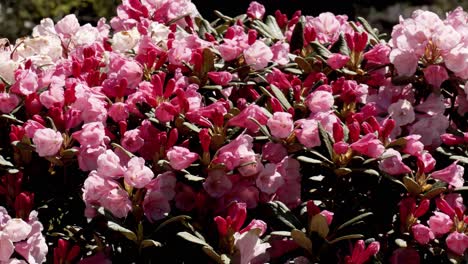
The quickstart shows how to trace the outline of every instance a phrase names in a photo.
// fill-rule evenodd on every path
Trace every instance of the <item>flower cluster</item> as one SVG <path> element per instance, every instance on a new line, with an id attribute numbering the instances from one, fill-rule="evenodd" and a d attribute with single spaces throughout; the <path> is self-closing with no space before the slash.
<path id="1" fill-rule="evenodd" d="M 46 18 L 34 28 L 32 35 L 0 48 L 0 130 L 9 135 L 0 139 L 0 199 L 18 218 L 11 219 L 4 208 L 0 206 L 0 263 L 41 263 L 49 260 L 55 263 L 75 263 L 148 262 L 168 259 L 166 263 L 282 263 L 286 261 L 362 264 L 371 261 L 406 263 L 439 260 L 463 261 L 468 245 L 468 218 L 463 200 L 465 168 L 468 163 L 468 13 L 459 8 L 449 13 L 445 21 L 429 11 L 417 11 L 396 25 L 388 42 L 362 18 L 352 22 L 345 16 L 323 13 L 315 17 L 302 15 L 299 10 L 290 17 L 278 11 L 268 16 L 263 5 L 252 1 L 244 15 L 230 17 L 217 12 L 219 19 L 211 23 L 203 19 L 189 0 L 168 1 L 124 0 L 109 24 L 103 18 L 95 25 L 81 25 L 74 15 L 68 15 L 56 23 Z"/>

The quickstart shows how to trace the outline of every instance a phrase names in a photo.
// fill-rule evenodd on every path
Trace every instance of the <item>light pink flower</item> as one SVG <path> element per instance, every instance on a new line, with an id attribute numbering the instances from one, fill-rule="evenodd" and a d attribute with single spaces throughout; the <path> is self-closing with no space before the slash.
<path id="1" fill-rule="evenodd" d="M 106 149 L 104 146 L 90 147 L 83 147 L 83 146 L 79 148 L 78 157 L 77 157 L 79 165 L 80 170 L 85 171 L 89 171 L 97 169 L 97 163 L 98 157 L 106 151 Z"/>
<path id="2" fill-rule="evenodd" d="M 260 40 L 256 40 L 252 45 L 245 50 L 244 49 L 244 54 L 245 62 L 249 65 L 255 70 L 260 70 L 264 69 L 273 58 L 273 54 L 271 50 L 264 42 Z"/>
<path id="3" fill-rule="evenodd" d="M 97 171 L 99 175 L 106 177 L 114 178 L 118 178 L 122 176 L 124 173 L 124 168 L 121 166 L 119 157 L 111 150 L 106 150 L 105 153 L 101 154 L 97 159 Z"/>
<path id="4" fill-rule="evenodd" d="M 67 15 L 57 22 L 55 26 L 55 31 L 59 34 L 60 34 L 66 37 L 70 37 L 77 32 L 80 27 L 78 20 L 74 14 L 69 14 L 71 15 Z"/>
<path id="5" fill-rule="evenodd" d="M 280 143 L 268 142 L 262 147 L 262 158 L 270 162 L 275 163 L 279 163 L 282 159 L 288 155 L 287 149 Z"/>
<path id="6" fill-rule="evenodd" d="M 4 227 L 3 230 L 8 236 L 11 241 L 14 242 L 18 242 L 26 239 L 29 235 L 32 230 L 32 227 L 27 223 L 21 219 L 19 218 L 15 218 L 10 220 L 9 220 Z"/>
<path id="7" fill-rule="evenodd" d="M 406 141 L 406 144 L 402 151 L 405 153 L 412 155 L 416 155 L 424 149 L 424 145 L 419 141 L 421 137 L 420 135 L 410 135 L 405 137 Z"/>
<path id="8" fill-rule="evenodd" d="M 401 126 L 411 123 L 415 120 L 415 115 L 412 104 L 407 100 L 403 99 L 399 99 L 396 103 L 391 104 L 388 109 L 388 112 L 391 117 L 395 120 L 396 124 L 396 125 Z"/>
<path id="9" fill-rule="evenodd" d="M 429 241 L 434 239 L 434 235 L 430 228 L 424 225 L 420 224 L 416 224 L 411 227 L 412 232 L 414 237 L 417 242 L 423 245 L 425 245 L 430 242 Z"/>
<path id="10" fill-rule="evenodd" d="M 188 149 L 184 147 L 176 146 L 174 146 L 168 151 L 166 155 L 172 168 L 176 170 L 180 170 L 184 169 L 188 167 L 195 161 L 199 159 L 199 155 L 197 153 L 193 152 L 192 152 Z"/>
<path id="11" fill-rule="evenodd" d="M 10 113 L 11 111 L 17 107 L 20 102 L 20 101 L 19 97 L 14 94 L 10 93 L 1 92 L 0 95 L 0 112 L 3 113 Z"/>
<path id="12" fill-rule="evenodd" d="M 332 69 L 336 70 L 341 68 L 345 66 L 350 59 L 348 56 L 337 53 L 332 53 L 334 54 L 330 55 L 326 62 Z"/>
<path id="13" fill-rule="evenodd" d="M 235 242 L 234 243 L 239 252 L 235 255 L 236 263 L 243 264 L 247 264 L 252 263 L 252 260 L 261 255 L 265 253 L 267 249 L 271 247 L 269 243 L 262 243 L 259 237 L 255 233 L 253 229 L 252 231 L 241 233 L 243 234 L 237 233 L 234 234 L 234 238 Z"/>
<path id="14" fill-rule="evenodd" d="M 445 234 L 449 232 L 453 226 L 453 222 L 451 218 L 446 214 L 441 212 L 434 212 L 434 215 L 430 217 L 429 221 L 428 219 L 428 224 L 432 232 L 437 236 Z"/>
<path id="15" fill-rule="evenodd" d="M 148 190 L 161 192 L 167 200 L 171 200 L 174 198 L 175 194 L 176 180 L 176 176 L 174 172 L 170 171 L 163 172 L 165 173 L 160 174 L 147 185 L 146 188 Z"/>
<path id="16" fill-rule="evenodd" d="M 454 232 L 453 232 L 447 236 L 446 241 L 447 246 L 450 250 L 458 255 L 463 255 L 468 247 L 468 237 L 466 234 L 456 231 Z"/>
<path id="17" fill-rule="evenodd" d="M 159 220 L 165 218 L 169 213 L 171 208 L 169 202 L 161 192 L 157 191 L 153 191 L 145 195 L 145 197 L 143 203 L 143 207 L 145 215 L 148 219 L 151 222 Z"/>
<path id="18" fill-rule="evenodd" d="M 266 125 L 269 117 L 265 114 L 263 109 L 259 106 L 255 104 L 250 104 L 239 113 L 228 121 L 228 126 L 236 126 L 246 128 L 253 132 L 257 132 L 259 130 L 259 126 L 255 123 L 248 118 L 256 119 L 261 125 Z"/>
<path id="19" fill-rule="evenodd" d="M 226 85 L 231 81 L 233 77 L 231 73 L 226 71 L 222 71 L 218 72 L 209 72 L 208 74 L 208 78 L 215 83 L 215 84 L 224 86 Z"/>
<path id="20" fill-rule="evenodd" d="M 124 103 L 119 102 L 112 104 L 112 105 L 109 109 L 108 113 L 109 117 L 110 117 L 116 122 L 127 120 L 127 119 L 129 115 L 129 111 L 126 104 Z"/>
<path id="21" fill-rule="evenodd" d="M 449 122 L 447 117 L 441 114 L 439 114 L 434 116 L 421 118 L 410 127 L 409 132 L 411 134 L 417 134 L 421 135 L 421 142 L 426 146 L 431 146 L 435 147 L 440 145 L 441 143 L 440 135 L 446 132 L 446 130 L 449 126 Z M 426 129 L 430 127 L 432 129 Z"/>
<path id="22" fill-rule="evenodd" d="M 354 143 L 350 145 L 351 149 L 362 154 L 373 158 L 377 158 L 382 155 L 385 150 L 385 148 L 380 140 L 378 140 L 376 135 L 372 133 L 369 133 Z"/>
<path id="23" fill-rule="evenodd" d="M 434 87 L 434 88 L 439 89 L 442 83 L 443 82 L 449 78 L 448 74 L 445 68 L 439 65 L 431 65 L 429 66 L 423 70 L 425 79 L 426 79 L 427 83 L 428 83 Z"/>
<path id="24" fill-rule="evenodd" d="M 300 119 L 295 122 L 295 127 L 299 127 L 295 130 L 295 134 L 299 142 L 308 148 L 312 148 L 321 145 L 318 128 L 318 123 L 316 120 L 308 119 Z"/>
<path id="25" fill-rule="evenodd" d="M 308 95 L 305 101 L 305 103 L 309 109 L 312 113 L 325 112 L 329 112 L 332 107 L 334 103 L 334 99 L 332 94 L 328 91 L 318 90 Z"/>
<path id="26" fill-rule="evenodd" d="M 256 182 L 256 186 L 263 192 L 268 194 L 272 194 L 276 192 L 280 186 L 281 187 L 284 183 L 284 180 L 280 173 L 276 170 L 276 165 L 271 163 L 267 163 L 269 164 L 266 164 L 264 169 L 261 171 L 257 177 Z"/>
<path id="27" fill-rule="evenodd" d="M 281 41 L 277 42 L 271 46 L 271 50 L 273 54 L 273 56 L 272 61 L 273 61 L 279 65 L 286 65 L 289 61 L 289 52 L 290 48 L 289 44 Z"/>
<path id="28" fill-rule="evenodd" d="M 0 231 L 0 261 L 8 261 L 13 253 L 15 248 L 12 241 L 10 240 L 9 235 L 2 231 Z"/>
<path id="29" fill-rule="evenodd" d="M 261 4 L 255 1 L 252 1 L 249 6 L 247 10 L 247 14 L 250 18 L 255 19 L 261 20 L 263 17 L 265 13 L 265 7 Z"/>
<path id="30" fill-rule="evenodd" d="M 457 188 L 459 188 L 463 186 L 464 182 L 464 177 L 463 179 L 464 171 L 464 167 L 457 165 L 457 162 L 453 163 L 447 167 L 441 170 L 436 171 L 431 174 L 431 177 L 445 182 Z"/>
<path id="31" fill-rule="evenodd" d="M 105 195 L 101 197 L 101 202 L 102 206 L 111 212 L 115 216 L 119 218 L 126 217 L 132 208 L 132 204 L 128 196 L 128 193 L 124 190 L 119 188 L 115 188 L 111 190 Z"/>
<path id="32" fill-rule="evenodd" d="M 127 165 L 127 169 L 124 174 L 124 178 L 126 183 L 136 188 L 142 188 L 146 186 L 151 180 L 154 176 L 153 171 L 145 165 L 145 159 L 138 157 L 134 157 L 130 159 Z"/>
<path id="33" fill-rule="evenodd" d="M 393 149 L 388 149 L 382 154 L 385 156 L 391 156 L 379 162 L 379 167 L 380 169 L 388 174 L 393 175 L 398 175 L 407 173 L 411 172 L 411 170 L 408 166 L 403 163 L 401 155 L 399 152 Z"/>
<path id="34" fill-rule="evenodd" d="M 48 128 L 39 129 L 34 133 L 33 141 L 36 146 L 36 151 L 40 157 L 52 156 L 55 155 L 60 149 L 63 143 L 63 139 L 62 135 L 58 132 Z"/>
<path id="35" fill-rule="evenodd" d="M 253 138 L 248 135 L 240 135 L 235 139 L 228 144 L 222 147 L 218 151 L 218 155 L 213 162 L 218 163 L 223 163 L 228 170 L 233 170 L 241 164 L 241 159 L 245 160 L 246 159 L 253 156 L 253 159 L 255 159 L 255 153 L 252 149 L 253 145 Z"/>
<path id="36" fill-rule="evenodd" d="M 285 138 L 289 136 L 293 129 L 293 121 L 292 116 L 290 113 L 284 112 L 275 112 L 272 117 L 268 120 L 267 125 L 272 135 L 273 136 L 277 138 Z"/>
<path id="37" fill-rule="evenodd" d="M 73 133 L 72 135 L 74 139 L 75 139 L 80 143 L 82 147 L 97 147 L 101 145 L 104 145 L 106 140 L 110 139 L 105 135 L 104 125 L 100 122 L 94 122 L 90 123 L 84 124 L 81 130 Z"/>
<path id="38" fill-rule="evenodd" d="M 135 152 L 139 150 L 144 144 L 144 140 L 143 139 L 140 135 L 141 131 L 138 129 L 133 129 L 125 132 L 121 140 L 121 143 L 124 148 L 129 151 L 134 153 Z"/>
<path id="39" fill-rule="evenodd" d="M 224 171 L 225 170 L 218 169 L 214 169 L 216 170 L 211 170 L 208 172 L 208 176 L 203 184 L 203 186 L 205 190 L 211 197 L 218 198 L 222 196 L 228 192 L 232 189 L 232 183 L 229 179 Z"/>
<path id="40" fill-rule="evenodd" d="M 26 96 L 36 92 L 39 87 L 38 84 L 38 77 L 36 73 L 31 70 L 18 70 L 15 74 L 15 78 L 16 82 L 11 86 L 11 92 L 13 92 L 19 94 L 26 95 Z"/>

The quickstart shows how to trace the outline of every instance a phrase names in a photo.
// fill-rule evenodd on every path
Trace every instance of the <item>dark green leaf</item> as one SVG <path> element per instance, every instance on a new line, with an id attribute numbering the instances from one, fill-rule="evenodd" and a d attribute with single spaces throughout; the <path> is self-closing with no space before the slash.
<path id="1" fill-rule="evenodd" d="M 329 244 L 333 244 L 340 241 L 344 240 L 353 239 L 360 239 L 364 237 L 362 234 L 350 234 L 352 235 L 348 235 L 342 236 L 332 240 L 333 241 L 329 241 Z"/>
<path id="2" fill-rule="evenodd" d="M 271 83 L 270 87 L 272 91 L 275 96 L 280 102 L 284 109 L 287 110 L 292 107 L 288 100 L 287 99 L 284 94 L 279 88 L 272 84 Z"/>
<path id="3" fill-rule="evenodd" d="M 290 50 L 291 52 L 295 52 L 297 50 L 302 50 L 302 49 L 304 45 L 304 26 L 302 22 L 300 20 L 295 26 L 293 32 L 291 36 L 290 46 Z"/>
<path id="4" fill-rule="evenodd" d="M 371 212 L 366 212 L 349 220 L 343 224 L 338 227 L 337 230 L 340 230 L 357 222 L 368 216 L 373 215 L 373 213 Z"/>
<path id="5" fill-rule="evenodd" d="M 146 239 L 142 241 L 140 246 L 141 248 L 152 247 L 161 247 L 162 245 L 161 243 L 150 239 Z"/>
<path id="6" fill-rule="evenodd" d="M 209 246 L 205 241 L 196 236 L 185 231 L 177 233 L 177 237 L 178 236 L 190 242 L 204 246 Z"/>
<path id="7" fill-rule="evenodd" d="M 333 156 L 333 145 L 334 141 L 332 137 L 330 135 L 323 127 L 319 121 L 318 125 L 319 133 L 321 141 L 322 142 L 323 142 L 327 151 L 329 156 L 327 157 L 332 158 Z"/>
<path id="8" fill-rule="evenodd" d="M 337 41 L 331 46 L 330 51 L 333 53 L 339 53 L 345 55 L 349 55 L 349 49 L 347 45 L 346 41 L 342 33 L 341 33 Z"/>
<path id="9" fill-rule="evenodd" d="M 316 53 L 321 57 L 326 60 L 331 54 L 331 52 L 325 47 L 320 43 L 316 41 L 314 41 L 310 43 L 310 44 Z"/>
<path id="10" fill-rule="evenodd" d="M 308 163 L 317 164 L 321 164 L 324 162 L 320 160 L 319 160 L 304 156 L 299 156 L 298 155 L 297 160 L 302 161 Z"/>
<path id="11" fill-rule="evenodd" d="M 135 242 L 137 241 L 137 237 L 135 233 L 132 231 L 123 227 L 118 224 L 114 222 L 108 221 L 108 228 L 116 232 L 118 232 L 125 236 L 126 238 Z"/>

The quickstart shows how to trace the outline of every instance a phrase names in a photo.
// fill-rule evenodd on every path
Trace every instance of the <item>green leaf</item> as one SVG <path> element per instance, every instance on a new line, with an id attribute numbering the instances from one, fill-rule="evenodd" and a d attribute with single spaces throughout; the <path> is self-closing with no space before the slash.
<path id="1" fill-rule="evenodd" d="M 189 174 L 185 174 L 184 177 L 185 178 L 190 181 L 199 182 L 205 180 L 205 178 Z"/>
<path id="2" fill-rule="evenodd" d="M 413 179 L 407 176 L 404 176 L 403 178 L 403 182 L 406 187 L 406 188 L 411 194 L 418 195 L 421 193 L 422 189 L 422 187 Z"/>
<path id="3" fill-rule="evenodd" d="M 357 17 L 357 21 L 359 21 L 364 28 L 378 44 L 379 40 L 378 36 L 377 36 L 375 31 L 371 26 L 365 19 L 361 17 Z"/>
<path id="4" fill-rule="evenodd" d="M 310 44 L 316 53 L 321 57 L 326 60 L 331 54 L 331 52 L 324 46 L 320 43 L 316 41 L 314 41 L 310 43 Z"/>
<path id="5" fill-rule="evenodd" d="M 155 241 L 151 239 L 146 239 L 142 241 L 140 245 L 141 248 L 154 247 L 160 247 L 163 245 L 159 242 Z"/>
<path id="6" fill-rule="evenodd" d="M 214 64 L 214 59 L 215 57 L 213 53 L 209 48 L 205 48 L 204 50 L 203 48 L 203 59 L 202 72 L 204 75 L 209 72 L 215 69 Z"/>
<path id="7" fill-rule="evenodd" d="M 191 220 L 191 217 L 186 215 L 177 215 L 179 216 L 172 217 L 160 224 L 154 231 L 154 233 L 155 233 L 163 229 L 170 224 L 177 222 L 181 222 L 183 223 L 189 220 Z"/>
<path id="8" fill-rule="evenodd" d="M 210 247 L 206 242 L 198 237 L 191 234 L 185 231 L 177 233 L 177 237 L 178 236 L 190 242 L 204 246 L 206 246 Z"/>
<path id="9" fill-rule="evenodd" d="M 284 39 L 284 37 L 283 33 L 276 20 L 274 16 L 268 15 L 266 19 L 266 23 L 268 26 L 272 35 L 273 35 L 275 39 Z"/>
<path id="10" fill-rule="evenodd" d="M 305 249 L 310 253 L 312 253 L 312 241 L 307 237 L 305 233 L 297 229 L 293 229 L 292 231 L 291 229 L 291 236 L 294 241 L 301 247 Z"/>
<path id="11" fill-rule="evenodd" d="M 125 236 L 128 239 L 132 241 L 137 242 L 137 238 L 136 234 L 132 231 L 123 227 L 118 224 L 114 222 L 108 221 L 108 228 L 116 232 L 118 232 Z"/>
<path id="12" fill-rule="evenodd" d="M 295 26 L 293 32 L 291 36 L 290 47 L 290 51 L 294 52 L 297 50 L 302 50 L 302 49 L 304 45 L 304 26 L 301 20 Z"/>
<path id="13" fill-rule="evenodd" d="M 273 217 L 275 217 L 283 224 L 288 227 L 292 229 L 299 229 L 303 228 L 301 223 L 296 217 L 289 209 L 286 205 L 279 201 L 273 201 L 265 204 L 265 205 L 273 215 Z"/>
<path id="14" fill-rule="evenodd" d="M 272 137 L 267 128 L 267 127 L 261 124 L 254 118 L 249 117 L 248 120 L 249 120 L 255 123 L 259 128 L 262 133 L 269 138 L 272 139 Z"/>
<path id="15" fill-rule="evenodd" d="M 35 147 L 29 144 L 24 143 L 19 141 L 16 141 L 12 142 L 12 144 L 13 146 L 18 148 L 19 149 L 29 151 L 35 151 Z"/>
<path id="16" fill-rule="evenodd" d="M 4 158 L 1 154 L 0 157 L 0 166 L 10 167 L 14 167 L 14 165 L 10 162 L 4 159 Z"/>
<path id="17" fill-rule="evenodd" d="M 330 47 L 330 51 L 333 53 L 339 53 L 345 55 L 349 55 L 349 49 L 347 45 L 347 43 L 344 37 L 343 33 L 342 32 L 339 36 L 338 40 Z"/>
<path id="18" fill-rule="evenodd" d="M 459 162 L 464 164 L 468 164 L 468 157 L 456 155 L 452 156 L 450 156 L 449 159 L 459 161 Z"/>
<path id="19" fill-rule="evenodd" d="M 191 130 L 197 133 L 199 133 L 201 129 L 199 128 L 195 125 L 191 123 L 187 122 L 183 122 L 183 125 L 190 129 Z"/>
<path id="20" fill-rule="evenodd" d="M 287 110 L 292 107 L 288 100 L 287 99 L 284 94 L 279 88 L 272 84 L 271 83 L 270 87 L 272 91 L 275 96 L 280 102 L 284 109 Z"/>
<path id="21" fill-rule="evenodd" d="M 427 199 L 431 199 L 435 197 L 440 195 L 440 194 L 445 192 L 448 189 L 445 187 L 437 187 L 433 188 L 425 193 L 423 197 Z"/>
<path id="22" fill-rule="evenodd" d="M 378 176 L 376 177 L 380 176 L 379 172 L 373 169 L 352 169 L 353 172 L 357 173 L 361 173 L 373 176 Z"/>
<path id="23" fill-rule="evenodd" d="M 298 156 L 296 159 L 300 161 L 307 162 L 305 163 L 317 164 L 321 164 L 324 162 L 320 160 L 319 160 L 304 156 Z"/>
<path id="24" fill-rule="evenodd" d="M 220 255 L 210 246 L 203 246 L 202 249 L 204 252 L 206 254 L 212 259 L 218 263 L 221 264 L 225 264 L 230 263 L 230 259 L 228 258 L 227 257 L 228 262 L 226 262 L 226 258 L 224 258 Z"/>
<path id="25" fill-rule="evenodd" d="M 303 57 L 297 56 L 294 61 L 295 61 L 301 70 L 306 74 L 307 74 L 313 71 L 313 69 L 311 65 Z M 303 72 L 299 73 L 302 74 L 302 73 Z"/>
<path id="26" fill-rule="evenodd" d="M 325 146 L 329 156 L 329 158 L 332 158 L 333 156 L 333 145 L 334 141 L 332 137 L 330 135 L 323 127 L 319 121 L 318 125 L 319 133 L 321 141 L 322 142 L 323 142 Z"/>
<path id="27" fill-rule="evenodd" d="M 327 223 L 327 220 L 325 216 L 321 214 L 317 214 L 313 216 L 309 224 L 309 232 L 316 232 L 318 233 L 320 237 L 324 238 L 328 235 L 329 231 L 329 227 Z"/>
<path id="28" fill-rule="evenodd" d="M 344 240 L 353 239 L 360 239 L 364 237 L 362 234 L 350 234 L 352 235 L 348 235 L 342 236 L 332 240 L 333 241 L 329 241 L 329 244 L 333 244 L 340 241 Z"/>
<path id="29" fill-rule="evenodd" d="M 340 230 L 357 222 L 368 216 L 373 215 L 373 213 L 371 212 L 366 212 L 351 219 L 346 222 L 338 227 L 337 230 Z"/>

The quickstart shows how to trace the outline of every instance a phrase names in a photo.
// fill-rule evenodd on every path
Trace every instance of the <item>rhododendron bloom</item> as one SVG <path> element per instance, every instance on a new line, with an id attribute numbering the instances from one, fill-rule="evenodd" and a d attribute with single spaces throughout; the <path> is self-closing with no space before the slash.
<path id="1" fill-rule="evenodd" d="M 215 169 L 217 170 L 211 170 L 208 172 L 208 176 L 203 184 L 203 186 L 206 192 L 212 197 L 218 198 L 222 196 L 232 189 L 232 183 L 229 179 L 226 174 L 223 170 Z"/>
<path id="2" fill-rule="evenodd" d="M 228 123 L 229 126 L 237 126 L 247 128 L 251 131 L 256 133 L 259 129 L 258 125 L 254 122 L 248 119 L 251 118 L 256 119 L 260 124 L 265 125 L 266 125 L 268 118 L 267 116 L 262 109 L 262 108 L 255 104 L 251 104 L 245 108 L 238 114 L 229 120 Z"/>
<path id="3" fill-rule="evenodd" d="M 133 157 L 127 164 L 127 168 L 124 174 L 124 178 L 126 183 L 136 188 L 142 188 L 146 186 L 151 180 L 155 176 L 151 169 L 145 166 L 145 159 L 137 157 Z"/>
<path id="4" fill-rule="evenodd" d="M 396 121 L 396 125 L 401 126 L 411 123 L 415 120 L 415 114 L 412 106 L 410 102 L 409 101 L 400 99 L 395 103 L 390 105 L 388 109 L 388 112 L 392 118 Z"/>
<path id="5" fill-rule="evenodd" d="M 369 133 L 360 139 L 356 142 L 350 145 L 351 149 L 364 155 L 374 158 L 376 158 L 382 155 L 385 150 L 385 148 L 380 140 L 378 140 L 376 135 L 372 133 Z"/>
<path id="6" fill-rule="evenodd" d="M 48 128 L 38 129 L 34 134 L 33 141 L 36 146 L 36 151 L 40 157 L 52 156 L 58 153 L 58 152 L 62 146 L 63 140 L 61 133 Z"/>
<path id="7" fill-rule="evenodd" d="M 247 14 L 250 18 L 255 19 L 259 19 L 260 21 L 263 17 L 265 13 L 265 7 L 261 4 L 255 1 L 252 1 L 249 5 L 248 9 L 247 10 Z"/>
<path id="8" fill-rule="evenodd" d="M 188 167 L 195 161 L 199 159 L 199 155 L 196 153 L 192 152 L 188 149 L 184 147 L 176 146 L 174 146 L 168 151 L 166 155 L 172 168 L 176 170 L 182 170 Z"/>
<path id="9" fill-rule="evenodd" d="M 2 92 L 0 94 L 0 112 L 3 113 L 9 113 L 14 109 L 17 107 L 20 102 L 20 99 L 15 94 Z"/>
<path id="10" fill-rule="evenodd" d="M 388 157 L 379 162 L 379 168 L 383 171 L 391 175 L 398 175 L 407 173 L 411 172 L 411 169 L 406 165 L 402 162 L 402 158 L 400 153 L 397 151 L 393 149 L 387 149 L 383 154 L 383 155 Z"/>
<path id="11" fill-rule="evenodd" d="M 169 202 L 161 192 L 157 191 L 154 191 L 147 194 L 146 195 L 143 202 L 143 206 L 145 215 L 151 223 L 152 222 L 165 218 L 169 213 L 170 211 L 170 206 Z"/>
<path id="12" fill-rule="evenodd" d="M 270 244 L 266 243 L 262 243 L 260 239 L 256 233 L 255 234 L 255 229 L 248 232 L 242 233 L 235 233 L 234 236 L 235 241 L 234 243 L 238 251 L 238 257 L 236 255 L 237 263 L 246 264 L 251 263 L 257 257 L 266 252 L 267 249 L 270 248 Z"/>
<path id="13" fill-rule="evenodd" d="M 447 167 L 441 170 L 433 172 L 431 175 L 432 178 L 440 180 L 446 182 L 452 186 L 458 188 L 463 186 L 464 180 L 463 176 L 464 174 L 464 167 L 457 165 L 457 162 L 453 163 Z"/>
<path id="14" fill-rule="evenodd" d="M 332 107 L 334 103 L 334 99 L 332 94 L 331 93 L 327 91 L 318 90 L 308 95 L 305 102 L 307 106 L 312 113 L 322 112 L 326 112 L 330 110 Z"/>
<path id="15" fill-rule="evenodd" d="M 293 129 L 293 121 L 292 116 L 290 113 L 282 112 L 277 112 L 273 114 L 273 116 L 269 119 L 268 120 L 267 125 L 271 132 L 272 136 L 279 138 L 285 138 L 289 136 Z"/>
<path id="16" fill-rule="evenodd" d="M 327 59 L 327 63 L 332 69 L 336 70 L 341 68 L 345 66 L 350 59 L 348 56 L 337 53 L 334 53 L 336 54 L 333 54 Z"/>
<path id="17" fill-rule="evenodd" d="M 268 194 L 272 194 L 278 190 L 278 188 L 284 184 L 284 180 L 281 175 L 276 169 L 276 168 L 275 164 L 267 163 L 269 164 L 266 164 L 264 169 L 261 171 L 257 177 L 256 182 L 256 186 L 263 192 Z"/>
<path id="18" fill-rule="evenodd" d="M 453 232 L 447 236 L 446 241 L 447 246 L 450 250 L 458 255 L 463 255 L 468 247 L 468 237 L 466 234 L 456 231 L 454 232 Z"/>
<path id="19" fill-rule="evenodd" d="M 411 227 L 412 232 L 414 237 L 418 243 L 425 245 L 425 244 L 429 243 L 429 241 L 434 239 L 434 235 L 430 228 L 421 224 L 416 224 Z"/>
<path id="20" fill-rule="evenodd" d="M 440 212 L 434 212 L 434 215 L 430 217 L 429 221 L 428 219 L 428 224 L 432 232 L 437 236 L 445 234 L 449 232 L 453 226 L 453 222 L 447 214 Z"/>
<path id="21" fill-rule="evenodd" d="M 312 148 L 318 146 L 320 146 L 320 140 L 317 121 L 308 119 L 299 119 L 301 120 L 297 120 L 295 124 L 298 129 L 295 129 L 295 134 L 299 142 L 305 146 L 305 147 Z"/>
<path id="22" fill-rule="evenodd" d="M 246 63 L 251 66 L 254 70 L 259 70 L 264 69 L 273 58 L 273 54 L 271 50 L 263 41 L 258 40 L 245 50 L 244 51 L 244 55 Z"/>
<path id="23" fill-rule="evenodd" d="M 127 193 L 125 190 L 118 188 L 114 188 L 109 191 L 106 195 L 102 197 L 101 202 L 102 206 L 108 210 L 115 216 L 119 218 L 126 217 L 131 210 L 132 206 Z"/>

